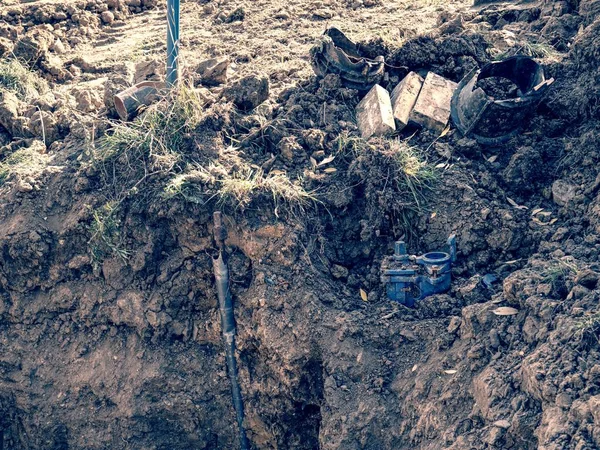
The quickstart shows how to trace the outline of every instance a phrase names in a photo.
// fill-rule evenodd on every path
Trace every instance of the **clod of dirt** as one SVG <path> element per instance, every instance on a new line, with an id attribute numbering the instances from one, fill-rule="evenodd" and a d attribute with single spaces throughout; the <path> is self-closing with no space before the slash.
<path id="1" fill-rule="evenodd" d="M 114 14 L 112 12 L 108 11 L 105 11 L 101 13 L 101 19 L 104 24 L 110 24 L 114 22 L 115 18 Z"/>
<path id="2" fill-rule="evenodd" d="M 198 81 L 202 84 L 208 86 L 214 86 L 226 83 L 228 75 L 228 70 L 230 62 L 228 57 L 220 57 L 216 58 L 213 58 L 200 62 L 195 71 L 199 79 Z"/>
<path id="3" fill-rule="evenodd" d="M 51 48 L 52 51 L 59 55 L 65 54 L 67 51 L 67 49 L 65 45 L 61 40 L 62 39 L 57 38 Z"/>
<path id="4" fill-rule="evenodd" d="M 423 68 L 455 81 L 459 81 L 473 69 L 490 60 L 487 52 L 488 44 L 483 36 L 479 34 L 463 34 L 458 36 L 447 36 L 436 38 L 421 36 L 407 42 L 400 48 L 391 54 L 385 61 L 392 67 L 405 67 L 413 71 L 418 71 Z"/>
<path id="5" fill-rule="evenodd" d="M 306 152 L 294 136 L 289 136 L 281 139 L 278 145 L 278 148 L 283 159 L 288 163 L 300 163 L 306 159 Z"/>
<path id="6" fill-rule="evenodd" d="M 223 90 L 223 95 L 227 100 L 231 101 L 240 109 L 244 111 L 250 111 L 268 99 L 269 95 L 269 82 L 267 77 L 259 77 L 254 75 L 250 75 L 230 85 Z"/>
<path id="7" fill-rule="evenodd" d="M 243 21 L 245 18 L 245 10 L 241 7 L 240 7 L 230 13 L 230 14 L 226 15 L 222 12 L 219 16 L 220 20 L 225 23 L 231 23 L 239 21 Z"/>
<path id="8" fill-rule="evenodd" d="M 165 76 L 165 67 L 164 62 L 157 59 L 152 59 L 150 60 L 142 61 L 136 64 L 135 68 L 134 83 L 135 84 L 145 81 L 160 81 L 164 80 Z"/>
<path id="9" fill-rule="evenodd" d="M 527 147 L 519 148 L 511 158 L 507 166 L 504 170 L 502 174 L 505 182 L 509 185 L 512 190 L 517 191 L 521 190 L 525 192 L 529 192 L 535 189 L 535 182 L 539 179 L 541 174 L 540 167 L 542 158 L 538 150 L 532 147 L 528 146 Z"/>
<path id="10" fill-rule="evenodd" d="M 575 279 L 575 283 L 579 284 L 591 290 L 595 289 L 597 287 L 600 276 L 600 274 L 590 269 L 586 269 L 577 274 Z"/>
<path id="11" fill-rule="evenodd" d="M 100 94 L 97 90 L 81 88 L 74 88 L 71 92 L 74 98 L 77 105 L 77 110 L 84 112 L 91 112 L 99 110 L 103 105 L 102 98 Z"/>
<path id="12" fill-rule="evenodd" d="M 33 67 L 41 59 L 46 57 L 50 47 L 54 42 L 54 37 L 52 33 L 44 29 L 35 29 L 27 33 L 16 42 L 13 52 L 16 57 Z"/>
<path id="13" fill-rule="evenodd" d="M 579 15 L 583 17 L 586 23 L 586 24 L 590 24 L 594 22 L 600 15 L 600 0 L 582 0 L 579 4 Z"/>
<path id="14" fill-rule="evenodd" d="M 495 77 L 489 77 L 478 81 L 476 84 L 476 88 L 482 88 L 486 94 L 492 97 L 496 100 L 504 100 L 518 97 L 518 89 L 517 85 L 507 78 Z"/>
<path id="15" fill-rule="evenodd" d="M 28 131 L 34 136 L 40 139 L 43 139 L 48 146 L 60 138 L 60 134 L 57 122 L 51 113 L 44 111 L 36 111 L 31 115 L 28 126 Z"/>
<path id="16" fill-rule="evenodd" d="M 565 206 L 575 198 L 577 190 L 576 186 L 566 181 L 562 180 L 556 180 L 552 185 L 552 196 L 553 200 L 557 205 L 561 206 Z"/>
<path id="17" fill-rule="evenodd" d="M 10 54 L 13 50 L 14 45 L 13 45 L 12 41 L 6 38 L 2 37 L 0 37 L 0 57 L 2 58 Z"/>
<path id="18" fill-rule="evenodd" d="M 25 104 L 19 100 L 15 94 L 4 90 L 0 90 L 0 125 L 5 128 L 8 132 L 14 136 L 21 136 L 23 132 L 23 126 L 21 118 L 22 113 L 25 107 Z"/>

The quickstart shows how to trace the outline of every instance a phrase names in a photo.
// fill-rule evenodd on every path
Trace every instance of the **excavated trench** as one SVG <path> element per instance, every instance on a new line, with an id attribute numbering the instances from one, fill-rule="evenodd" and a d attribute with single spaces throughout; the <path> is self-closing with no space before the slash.
<path id="1" fill-rule="evenodd" d="M 123 199 L 114 218 L 115 234 L 98 244 L 90 232 L 94 217 L 123 178 L 106 179 L 106 173 L 121 175 L 122 160 L 97 170 L 86 158 L 85 137 L 73 123 L 57 126 L 51 167 L 33 180 L 10 177 L 0 190 L 0 449 L 238 449 L 238 430 L 232 402 L 212 268 L 214 251 L 212 212 L 222 209 L 228 233 L 226 242 L 237 330 L 237 357 L 248 439 L 256 449 L 466 449 L 592 449 L 600 446 L 599 263 L 600 243 L 598 177 L 599 152 L 597 68 L 600 23 L 592 3 L 546 2 L 527 8 L 492 5 L 459 21 L 440 19 L 440 35 L 413 38 L 397 49 L 377 40 L 362 44 L 363 51 L 387 57 L 391 79 L 400 78 L 409 70 L 432 70 L 455 81 L 491 59 L 490 50 L 517 51 L 524 45 L 503 41 L 503 27 L 525 40 L 542 28 L 563 59 L 547 63 L 547 74 L 557 80 L 522 133 L 501 145 L 486 147 L 453 131 L 439 139 L 423 131 L 410 138 L 410 145 L 423 152 L 438 172 L 424 208 L 415 208 L 395 174 L 398 143 L 376 139 L 359 148 L 352 116 L 358 97 L 335 76 L 306 79 L 274 98 L 268 128 L 255 113 L 239 113 L 224 103 L 209 107 L 189 147 L 197 161 L 285 170 L 288 177 L 305 176 L 306 190 L 318 192 L 320 202 L 301 209 L 274 203 L 268 195 L 255 197 L 241 208 L 212 200 L 214 185 L 202 180 L 200 202 L 187 195 L 166 199 L 155 195 L 164 180 L 151 178 Z M 420 300 L 414 310 L 388 301 L 380 279 L 381 260 L 392 252 L 394 241 L 403 237 L 414 254 L 441 250 L 452 232 L 457 236 L 458 256 L 450 292 Z M 335 156 L 330 174 L 315 169 L 310 159 L 319 151 Z M 142 12 L 142 3 L 121 9 L 122 16 Z M 500 97 L 512 91 L 497 85 L 485 87 Z M 15 149 L 8 144 L 0 148 L 0 162 Z M 501 281 L 490 286 L 481 279 L 491 273 Z M 515 309 L 509 316 L 494 313 L 500 306 Z M 15 142 L 14 129 L 1 132 Z M 238 149 L 221 149 L 237 141 Z M 34 69 L 51 74 L 43 64 Z"/>

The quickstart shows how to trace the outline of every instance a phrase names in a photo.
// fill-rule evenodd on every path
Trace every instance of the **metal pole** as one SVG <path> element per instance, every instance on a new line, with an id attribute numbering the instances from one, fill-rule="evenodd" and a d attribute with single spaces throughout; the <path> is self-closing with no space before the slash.
<path id="1" fill-rule="evenodd" d="M 178 80 L 178 68 L 179 46 L 180 18 L 180 0 L 167 0 L 167 18 L 168 22 L 167 39 L 167 57 L 166 80 L 168 88 L 176 85 Z"/>

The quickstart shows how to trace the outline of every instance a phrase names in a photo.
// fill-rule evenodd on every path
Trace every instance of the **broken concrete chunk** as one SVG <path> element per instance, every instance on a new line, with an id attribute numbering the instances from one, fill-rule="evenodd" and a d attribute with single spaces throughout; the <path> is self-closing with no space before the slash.
<path id="1" fill-rule="evenodd" d="M 553 200 L 557 205 L 561 206 L 565 206 L 576 197 L 576 187 L 568 182 L 561 180 L 556 180 L 552 186 L 552 194 Z"/>
<path id="2" fill-rule="evenodd" d="M 397 129 L 401 130 L 408 125 L 410 114 L 416 102 L 422 87 L 424 80 L 420 75 L 414 72 L 410 72 L 405 77 L 392 91 L 391 98 L 393 113 Z"/>
<path id="3" fill-rule="evenodd" d="M 359 129 L 363 138 L 367 139 L 373 136 L 381 136 L 389 134 L 396 130 L 392 108 L 391 100 L 388 91 L 376 84 L 367 94 L 357 106 L 356 111 L 356 116 Z"/>
<path id="4" fill-rule="evenodd" d="M 410 116 L 410 120 L 423 127 L 435 132 L 442 132 L 447 125 L 450 115 L 450 107 L 451 99 L 457 84 L 430 71 L 426 77 L 413 110 Z"/>

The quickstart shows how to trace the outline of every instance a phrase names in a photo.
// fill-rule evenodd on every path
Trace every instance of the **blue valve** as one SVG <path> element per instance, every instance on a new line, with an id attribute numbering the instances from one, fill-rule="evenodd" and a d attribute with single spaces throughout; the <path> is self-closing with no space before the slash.
<path id="1" fill-rule="evenodd" d="M 430 252 L 421 256 L 407 255 L 406 244 L 402 241 L 396 242 L 394 247 L 395 251 L 394 256 L 385 258 L 382 264 L 382 270 L 381 281 L 386 284 L 386 291 L 389 299 L 403 304 L 409 307 L 413 307 L 415 302 L 429 296 L 446 292 L 450 289 L 451 279 L 451 266 L 456 260 L 456 240 L 455 235 L 451 235 L 447 242 L 449 252 Z"/>

